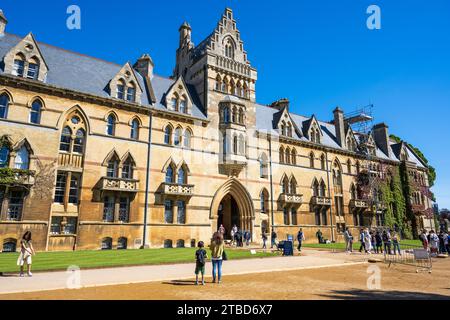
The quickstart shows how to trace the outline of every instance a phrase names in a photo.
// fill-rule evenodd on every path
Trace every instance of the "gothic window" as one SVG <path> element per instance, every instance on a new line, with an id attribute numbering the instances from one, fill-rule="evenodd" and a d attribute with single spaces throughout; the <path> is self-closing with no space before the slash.
<path id="1" fill-rule="evenodd" d="M 165 129 L 164 139 L 164 143 L 167 145 L 171 145 L 172 143 L 172 129 L 170 125 L 168 125 Z"/>
<path id="2" fill-rule="evenodd" d="M 110 136 L 114 136 L 115 135 L 116 117 L 112 114 L 110 114 L 107 119 L 107 121 L 106 134 Z"/>
<path id="3" fill-rule="evenodd" d="M 120 79 L 122 80 L 119 80 L 117 85 L 116 92 L 116 97 L 119 99 L 123 100 L 125 95 L 125 88 L 126 86 L 124 80 Z"/>
<path id="4" fill-rule="evenodd" d="M 291 161 L 293 165 L 296 165 L 297 163 L 297 153 L 295 149 L 293 149 L 291 155 Z"/>
<path id="5" fill-rule="evenodd" d="M 10 100 L 7 94 L 1 94 L 0 97 L 0 118 L 2 119 L 6 119 L 7 117 L 8 109 Z"/>
<path id="6" fill-rule="evenodd" d="M 311 168 L 315 168 L 315 157 L 314 153 L 311 152 L 309 157 L 310 161 L 310 166 Z"/>
<path id="7" fill-rule="evenodd" d="M 357 161 L 356 166 L 356 171 L 358 175 L 360 172 L 360 163 L 361 162 Z"/>
<path id="8" fill-rule="evenodd" d="M 185 97 L 182 97 L 180 101 L 179 107 L 179 111 L 182 113 L 187 113 L 187 101 Z"/>
<path id="9" fill-rule="evenodd" d="M 261 192 L 260 197 L 260 201 L 261 213 L 268 213 L 269 198 L 269 194 L 267 190 L 265 189 L 264 188 Z"/>
<path id="10" fill-rule="evenodd" d="M 139 127 L 140 125 L 138 120 L 136 119 L 134 119 L 131 124 L 131 128 L 130 137 L 131 139 L 136 140 L 139 138 Z"/>
<path id="11" fill-rule="evenodd" d="M 182 185 L 187 183 L 186 174 L 186 173 L 183 167 L 181 167 L 178 171 L 178 184 Z"/>
<path id="12" fill-rule="evenodd" d="M 83 129 L 78 129 L 76 133 L 76 134 L 73 145 L 73 152 L 76 153 L 82 154 L 84 151 L 85 132 Z"/>
<path id="13" fill-rule="evenodd" d="M 297 210 L 295 208 L 291 208 L 291 224 L 294 225 L 298 225 L 297 216 Z"/>
<path id="14" fill-rule="evenodd" d="M 319 194 L 320 197 L 325 197 L 326 195 L 326 186 L 324 182 L 325 181 L 321 181 L 320 185 Z"/>
<path id="15" fill-rule="evenodd" d="M 128 157 L 124 162 L 122 166 L 122 179 L 133 179 L 134 170 L 134 166 L 133 161 L 131 157 Z"/>
<path id="16" fill-rule="evenodd" d="M 285 156 L 284 149 L 282 146 L 279 151 L 279 157 L 280 157 L 279 161 L 282 165 L 285 161 L 284 156 Z"/>
<path id="17" fill-rule="evenodd" d="M 320 195 L 320 190 L 319 192 L 320 186 L 317 180 L 314 180 L 313 185 L 313 196 L 317 197 L 318 196 Z"/>
<path id="18" fill-rule="evenodd" d="M 169 165 L 166 171 L 165 180 L 166 183 L 174 183 L 175 179 L 173 166 Z"/>
<path id="19" fill-rule="evenodd" d="M 66 172 L 59 171 L 57 174 L 55 190 L 54 202 L 57 203 L 63 204 L 64 202 L 66 188 L 67 174 Z"/>
<path id="20" fill-rule="evenodd" d="M 225 44 L 225 56 L 231 59 L 234 59 L 234 45 L 231 39 L 228 39 Z"/>
<path id="21" fill-rule="evenodd" d="M 291 178 L 290 187 L 290 194 L 297 194 L 297 183 L 295 179 L 293 178 Z"/>
<path id="22" fill-rule="evenodd" d="M 268 169 L 267 156 L 264 154 L 262 154 L 259 160 L 260 164 L 260 177 L 263 178 L 267 178 L 268 176 Z"/>
<path id="23" fill-rule="evenodd" d="M 40 64 L 39 59 L 36 57 L 34 57 L 30 59 L 28 63 L 27 78 L 31 79 L 36 80 L 38 79 Z"/>
<path id="24" fill-rule="evenodd" d="M 292 125 L 289 123 L 287 126 L 287 135 L 288 137 L 292 137 Z"/>
<path id="25" fill-rule="evenodd" d="M 174 145 L 177 146 L 181 146 L 182 130 L 181 128 L 177 128 L 175 131 L 174 138 Z"/>
<path id="26" fill-rule="evenodd" d="M 286 164 L 290 164 L 291 163 L 290 154 L 290 150 L 288 147 L 285 151 L 285 162 Z"/>
<path id="27" fill-rule="evenodd" d="M 350 195 L 352 200 L 358 199 L 357 198 L 357 194 L 356 189 L 354 184 L 352 184 L 350 191 Z"/>
<path id="28" fill-rule="evenodd" d="M 116 178 L 118 177 L 119 161 L 117 158 L 113 157 L 114 158 L 110 159 L 107 165 L 107 177 L 110 178 Z"/>
<path id="29" fill-rule="evenodd" d="M 40 123 L 41 115 L 42 104 L 40 100 L 35 100 L 32 104 L 30 114 L 30 123 L 37 124 L 39 124 Z"/>
<path id="30" fill-rule="evenodd" d="M 326 159 L 324 154 L 322 154 L 321 157 L 321 168 L 322 170 L 326 170 Z"/>
<path id="31" fill-rule="evenodd" d="M 240 109 L 239 110 L 239 114 L 238 121 L 239 119 L 239 124 L 244 124 L 244 112 L 242 108 Z"/>
<path id="32" fill-rule="evenodd" d="M 183 144 L 185 148 L 190 148 L 191 146 L 191 140 L 192 134 L 190 130 L 188 129 L 187 128 L 184 132 L 183 140 Z"/>
<path id="33" fill-rule="evenodd" d="M 233 123 L 237 123 L 237 109 L 235 106 L 232 111 L 232 121 Z"/>
<path id="34" fill-rule="evenodd" d="M 241 155 L 245 155 L 245 140 L 243 135 L 241 134 L 239 137 L 239 154 Z"/>
<path id="35" fill-rule="evenodd" d="M 72 132 L 70 128 L 68 127 L 64 127 L 62 131 L 61 137 L 60 140 L 60 151 L 70 152 L 70 148 Z"/>
<path id="36" fill-rule="evenodd" d="M 135 102 L 136 98 L 136 87 L 134 83 L 132 82 L 130 82 L 129 86 L 127 88 L 127 95 L 126 100 L 130 102 Z"/>
<path id="37" fill-rule="evenodd" d="M 235 136 L 233 138 L 233 152 L 236 156 L 238 153 L 238 138 L 239 137 Z"/>
<path id="38" fill-rule="evenodd" d="M 230 121 L 230 112 L 229 108 L 225 107 L 223 110 L 223 119 L 224 123 L 229 123 Z"/>
<path id="39" fill-rule="evenodd" d="M 14 166 L 17 169 L 25 170 L 29 169 L 29 153 L 26 147 L 24 146 L 22 146 L 17 152 L 16 154 Z"/>
<path id="40" fill-rule="evenodd" d="M 119 212 L 118 221 L 123 223 L 127 223 L 129 222 L 130 202 L 130 198 L 126 197 L 120 197 L 119 202 Z"/>
<path id="41" fill-rule="evenodd" d="M 5 168 L 9 166 L 9 155 L 10 151 L 8 147 L 6 146 L 4 146 L 0 148 L 0 168 Z"/>
<path id="42" fill-rule="evenodd" d="M 21 77 L 23 77 L 25 68 L 25 58 L 22 54 L 18 54 L 14 59 L 13 68 L 12 74 Z"/>
<path id="43" fill-rule="evenodd" d="M 350 159 L 348 159 L 347 164 L 347 170 L 348 174 L 352 174 L 352 164 Z"/>
<path id="44" fill-rule="evenodd" d="M 9 198 L 9 201 L 7 215 L 7 220 L 10 221 L 19 221 L 22 219 L 22 215 L 23 205 L 25 194 L 23 191 L 11 191 Z"/>
<path id="45" fill-rule="evenodd" d="M 281 184 L 282 190 L 282 194 L 289 194 L 289 181 L 287 177 L 285 176 L 282 182 L 282 186 Z"/>
<path id="46" fill-rule="evenodd" d="M 220 76 L 221 75 L 217 75 L 216 79 L 215 88 L 216 91 L 222 91 L 222 80 Z"/>
<path id="47" fill-rule="evenodd" d="M 170 101 L 169 108 L 170 111 L 176 111 L 177 109 L 178 100 L 177 97 L 172 97 Z"/>

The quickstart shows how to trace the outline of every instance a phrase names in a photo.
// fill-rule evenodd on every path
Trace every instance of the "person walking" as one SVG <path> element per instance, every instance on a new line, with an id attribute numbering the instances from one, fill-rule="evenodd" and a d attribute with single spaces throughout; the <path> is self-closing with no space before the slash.
<path id="1" fill-rule="evenodd" d="M 249 230 L 248 232 L 247 230 L 245 239 L 246 241 L 246 245 L 247 247 L 250 246 L 251 238 L 251 234 Z"/>
<path id="2" fill-rule="evenodd" d="M 429 241 L 428 239 L 426 230 L 425 229 L 423 230 L 422 231 L 419 237 L 419 238 L 422 243 L 423 248 L 426 250 L 428 250 L 429 245 Z"/>
<path id="3" fill-rule="evenodd" d="M 439 253 L 441 254 L 445 254 L 446 252 L 444 237 L 444 233 L 443 230 L 441 230 L 438 237 L 439 239 Z"/>
<path id="4" fill-rule="evenodd" d="M 267 242 L 267 238 L 268 238 L 266 233 L 265 230 L 264 230 L 262 234 L 263 245 L 263 249 L 267 249 L 266 242 Z"/>
<path id="5" fill-rule="evenodd" d="M 435 256 L 437 255 L 438 251 L 439 242 L 439 238 L 436 234 L 434 230 L 432 230 L 429 232 L 430 242 L 429 240 L 430 246 L 430 250 L 432 255 Z"/>
<path id="6" fill-rule="evenodd" d="M 446 232 L 444 231 L 445 238 L 444 240 L 448 256 L 449 254 L 450 256 L 450 235 Z"/>
<path id="7" fill-rule="evenodd" d="M 275 245 L 275 248 L 277 244 L 276 242 L 277 238 L 277 234 L 275 230 L 273 228 L 271 235 L 271 248 L 272 250 Z"/>
<path id="8" fill-rule="evenodd" d="M 366 229 L 363 234 L 364 236 L 364 245 L 365 251 L 367 254 L 371 254 L 372 253 L 371 236 L 368 229 Z"/>
<path id="9" fill-rule="evenodd" d="M 195 274 L 196 276 L 196 283 L 194 284 L 198 285 L 199 283 L 199 274 L 201 274 L 202 278 L 202 285 L 205 285 L 204 277 L 205 271 L 206 260 L 208 257 L 206 250 L 204 250 L 204 243 L 205 242 L 201 241 L 198 244 L 198 249 L 195 254 L 196 262 Z"/>
<path id="10" fill-rule="evenodd" d="M 387 254 L 391 255 L 391 237 L 389 231 L 384 230 L 382 235 L 382 239 L 383 241 L 385 254 Z"/>
<path id="11" fill-rule="evenodd" d="M 400 256 L 401 255 L 400 244 L 400 238 L 397 232 L 394 232 L 392 237 L 392 241 L 393 247 L 394 255 L 396 255 L 397 250 Z"/>
<path id="12" fill-rule="evenodd" d="M 344 234 L 344 238 L 346 245 L 346 252 L 352 252 L 353 240 L 353 236 L 352 236 L 350 231 L 348 227 L 346 227 Z"/>
<path id="13" fill-rule="evenodd" d="M 298 245 L 298 251 L 301 252 L 302 246 L 302 242 L 305 241 L 305 236 L 303 232 L 302 228 L 301 228 L 298 233 L 297 235 Z"/>
<path id="14" fill-rule="evenodd" d="M 359 251 L 361 254 L 364 248 L 365 253 L 366 251 L 364 237 L 364 230 L 362 229 L 360 229 L 360 233 L 359 237 L 360 245 Z"/>
<path id="15" fill-rule="evenodd" d="M 225 236 L 226 231 L 224 226 L 222 225 L 224 224 L 221 224 L 218 230 L 222 235 L 223 236 Z"/>
<path id="16" fill-rule="evenodd" d="M 220 232 L 215 234 L 214 235 L 210 246 L 211 254 L 211 258 L 213 270 L 212 269 L 213 281 L 211 282 L 215 283 L 217 278 L 219 284 L 221 283 L 222 273 L 222 267 L 224 251 L 224 243 L 222 234 Z"/>
<path id="17" fill-rule="evenodd" d="M 371 238 L 371 247 L 374 252 L 376 252 L 376 242 L 375 233 L 372 229 L 369 233 Z"/>
<path id="18" fill-rule="evenodd" d="M 321 244 L 323 243 L 323 235 L 320 229 L 316 232 L 316 236 L 320 245 Z"/>
<path id="19" fill-rule="evenodd" d="M 32 256 L 35 255 L 35 251 L 32 244 L 32 236 L 31 231 L 27 231 L 23 236 L 20 242 L 21 244 L 21 249 L 19 257 L 17 261 L 17 265 L 20 266 L 20 277 L 24 277 L 24 265 L 26 262 L 27 266 L 27 276 L 32 277 L 31 269 L 32 261 Z"/>
<path id="20" fill-rule="evenodd" d="M 376 249 L 376 253 L 378 254 L 382 254 L 383 252 L 383 244 L 382 237 L 380 231 L 377 230 L 376 234 L 375 235 Z"/>

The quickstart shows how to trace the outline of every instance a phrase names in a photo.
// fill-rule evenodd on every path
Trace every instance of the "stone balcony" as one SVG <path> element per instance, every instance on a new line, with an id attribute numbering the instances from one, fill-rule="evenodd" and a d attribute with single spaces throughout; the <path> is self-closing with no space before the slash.
<path id="1" fill-rule="evenodd" d="M 369 206 L 368 202 L 364 200 L 356 199 L 351 199 L 349 205 L 351 208 L 360 209 L 367 209 Z"/>
<path id="2" fill-rule="evenodd" d="M 194 194 L 194 185 L 179 184 L 173 183 L 163 183 L 161 186 L 161 193 L 166 196 L 185 197 L 192 197 Z"/>
<path id="3" fill-rule="evenodd" d="M 311 204 L 314 206 L 323 206 L 330 207 L 332 204 L 332 199 L 329 197 L 315 196 L 311 198 Z"/>
<path id="4" fill-rule="evenodd" d="M 63 152 L 58 155 L 58 165 L 61 167 L 82 169 L 83 167 L 83 155 L 79 154 L 63 153 Z"/>
<path id="5" fill-rule="evenodd" d="M 0 170 L 0 184 L 7 185 L 17 185 L 30 186 L 34 185 L 35 181 L 35 172 L 30 170 L 26 170 L 14 169 L 5 168 Z"/>
<path id="6" fill-rule="evenodd" d="M 126 192 L 137 193 L 138 191 L 138 180 L 128 179 L 115 178 L 107 177 L 102 177 L 100 183 L 100 189 L 103 191 L 113 191 Z"/>
<path id="7" fill-rule="evenodd" d="M 297 194 L 281 194 L 279 198 L 279 202 L 283 204 L 292 205 L 301 205 L 303 202 L 303 195 Z"/>

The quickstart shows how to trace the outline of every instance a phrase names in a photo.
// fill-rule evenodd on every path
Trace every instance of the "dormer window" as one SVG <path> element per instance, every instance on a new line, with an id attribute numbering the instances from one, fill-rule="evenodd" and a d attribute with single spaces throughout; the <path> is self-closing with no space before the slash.
<path id="1" fill-rule="evenodd" d="M 21 59 L 15 59 L 14 62 L 13 71 L 13 75 L 14 75 L 18 76 L 23 77 L 25 68 L 25 61 Z"/>
<path id="2" fill-rule="evenodd" d="M 123 80 L 119 81 L 119 82 L 117 86 L 117 98 L 120 99 L 124 99 L 125 85 Z"/>
<path id="3" fill-rule="evenodd" d="M 126 100 L 130 102 L 135 102 L 136 92 L 136 91 L 135 87 L 133 83 L 131 83 L 131 87 L 130 85 L 127 89 L 127 95 Z"/>
<path id="4" fill-rule="evenodd" d="M 187 102 L 184 97 L 180 100 L 179 111 L 182 113 L 187 113 Z"/>
<path id="5" fill-rule="evenodd" d="M 38 79 L 39 71 L 39 63 L 38 59 L 34 57 L 28 63 L 27 78 L 31 79 L 36 80 Z"/>

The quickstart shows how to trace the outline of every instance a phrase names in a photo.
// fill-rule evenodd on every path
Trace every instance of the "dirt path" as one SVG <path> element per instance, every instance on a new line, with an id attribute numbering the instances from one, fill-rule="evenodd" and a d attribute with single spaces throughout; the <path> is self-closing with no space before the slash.
<path id="1" fill-rule="evenodd" d="M 383 264 L 377 264 L 381 271 L 381 291 L 367 290 L 367 280 L 369 276 L 366 269 L 371 265 L 358 265 L 280 272 L 276 272 L 234 276 L 226 276 L 218 291 L 218 285 L 208 283 L 205 287 L 196 287 L 192 280 L 185 280 L 89 288 L 77 290 L 64 290 L 8 295 L 1 295 L 0 299 L 123 299 L 132 300 L 136 299 L 153 300 L 186 300 L 207 299 L 214 295 L 217 299 L 227 300 L 234 299 L 264 299 L 271 300 L 294 299 L 450 299 L 450 258 L 434 262 L 433 274 L 423 273 L 416 274 L 414 267 L 398 266 L 389 269 Z"/>

